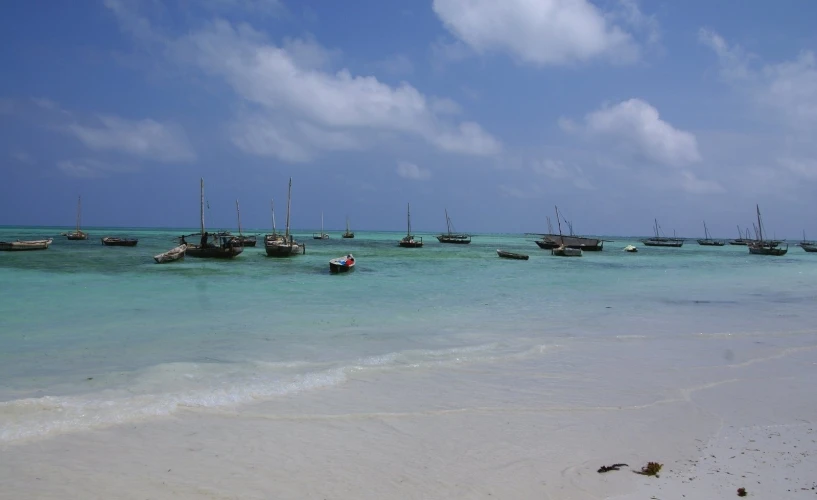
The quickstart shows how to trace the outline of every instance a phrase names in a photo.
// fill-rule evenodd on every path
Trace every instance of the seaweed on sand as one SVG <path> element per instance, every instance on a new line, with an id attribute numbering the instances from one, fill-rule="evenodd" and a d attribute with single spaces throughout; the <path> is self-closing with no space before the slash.
<path id="1" fill-rule="evenodd" d="M 641 471 L 632 471 L 636 473 L 643 475 L 659 477 L 658 474 L 663 466 L 662 464 L 655 462 L 648 462 L 648 464 L 642 467 Z"/>

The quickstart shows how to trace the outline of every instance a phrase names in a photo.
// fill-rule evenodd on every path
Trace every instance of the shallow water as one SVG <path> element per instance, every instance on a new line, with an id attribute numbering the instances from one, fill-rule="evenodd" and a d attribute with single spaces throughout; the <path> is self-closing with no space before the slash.
<path id="1" fill-rule="evenodd" d="M 402 234 L 357 232 L 355 239 L 311 240 L 311 233 L 296 233 L 307 246 L 306 255 L 284 260 L 267 258 L 262 247 L 248 248 L 234 261 L 187 260 L 156 266 L 151 257 L 172 247 L 180 230 L 92 229 L 90 241 L 68 242 L 56 228 L 2 228 L 0 240 L 56 237 L 50 250 L 0 254 L 0 440 L 10 441 L 173 413 L 180 407 L 222 407 L 343 384 L 352 373 L 372 369 L 389 373 L 490 362 L 516 366 L 545 359 L 556 373 L 593 363 L 615 370 L 611 341 L 620 349 L 660 352 L 662 361 L 683 364 L 679 369 L 733 363 L 747 353 L 730 351 L 728 339 L 740 337 L 742 349 L 763 350 L 798 345 L 798 334 L 812 332 L 816 317 L 817 256 L 793 246 L 785 257 L 751 256 L 745 247 L 701 247 L 692 242 L 679 249 L 641 247 L 635 239 L 615 239 L 601 252 L 588 252 L 581 258 L 556 258 L 536 246 L 531 237 L 515 235 L 476 235 L 471 245 L 443 245 L 427 234 L 424 249 L 401 249 L 396 244 Z M 355 273 L 331 276 L 327 260 L 352 252 L 357 260 Z M 139 237 L 135 248 L 103 247 L 98 238 L 104 235 Z M 498 259 L 497 248 L 530 254 L 529 262 Z M 640 248 L 636 255 L 621 251 L 631 242 Z"/>

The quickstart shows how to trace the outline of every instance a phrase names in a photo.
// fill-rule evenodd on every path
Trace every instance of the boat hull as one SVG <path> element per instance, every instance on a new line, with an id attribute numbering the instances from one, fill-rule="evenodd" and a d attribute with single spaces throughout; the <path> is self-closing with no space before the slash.
<path id="1" fill-rule="evenodd" d="M 265 245 L 265 252 L 268 257 L 285 258 L 305 254 L 305 246 L 295 243 L 274 243 Z"/>
<path id="2" fill-rule="evenodd" d="M 497 249 L 496 251 L 499 257 L 501 258 L 517 260 L 528 260 L 530 256 L 523 254 L 515 253 Z"/>
<path id="3" fill-rule="evenodd" d="M 355 269 L 356 261 L 353 257 L 349 258 L 346 257 L 336 258 L 329 261 L 329 266 L 330 272 L 334 274 L 345 273 L 351 272 Z"/>
<path id="4" fill-rule="evenodd" d="M 817 252 L 817 245 L 807 244 L 800 244 L 801 248 L 806 252 L 813 253 Z"/>
<path id="5" fill-rule="evenodd" d="M 404 242 L 402 241 L 397 244 L 401 247 L 406 248 L 419 248 L 423 247 L 423 243 L 414 241 L 412 242 Z"/>
<path id="6" fill-rule="evenodd" d="M 185 251 L 185 255 L 190 257 L 197 258 L 220 259 L 231 259 L 239 255 L 243 252 L 243 247 L 239 246 L 213 247 L 203 247 L 196 245 L 188 245 Z"/>
<path id="7" fill-rule="evenodd" d="M 257 247 L 257 238 L 254 236 L 237 236 L 233 243 L 234 246 L 253 247 Z"/>
<path id="8" fill-rule="evenodd" d="M 351 239 L 355 238 L 355 234 L 353 233 L 346 233 L 342 235 L 342 238 L 347 239 Z"/>
<path id="9" fill-rule="evenodd" d="M 544 235 L 542 239 L 535 242 L 541 249 L 550 250 L 560 247 L 563 241 L 564 246 L 569 248 L 580 249 L 584 251 L 603 251 L 603 240 L 593 238 L 589 238 L 574 236 Z"/>
<path id="10" fill-rule="evenodd" d="M 747 241 L 739 240 L 732 240 L 728 243 L 731 245 L 736 246 L 747 246 L 748 244 L 748 242 Z"/>
<path id="11" fill-rule="evenodd" d="M 12 242 L 0 242 L 0 251 L 22 251 L 45 250 L 49 247 L 53 240 L 51 239 L 44 240 L 20 240 Z"/>
<path id="12" fill-rule="evenodd" d="M 88 238 L 88 234 L 83 232 L 71 232 L 73 233 L 69 233 L 65 234 L 65 235 L 68 240 L 75 241 L 87 240 Z"/>
<path id="13" fill-rule="evenodd" d="M 186 249 L 188 245 L 180 245 L 168 251 L 158 255 L 154 256 L 155 262 L 159 264 L 181 261 L 184 259 Z"/>
<path id="14" fill-rule="evenodd" d="M 582 257 L 582 250 L 565 246 L 563 247 L 556 248 L 551 251 L 553 256 L 572 257 Z"/>
<path id="15" fill-rule="evenodd" d="M 776 245 L 751 244 L 753 245 L 749 245 L 749 250 L 750 254 L 757 255 L 777 256 L 781 256 L 786 255 L 789 247 L 781 248 Z"/>
<path id="16" fill-rule="evenodd" d="M 138 239 L 129 239 L 113 238 L 105 237 L 101 239 L 102 244 L 106 246 L 112 246 L 133 247 L 138 244 Z"/>
<path id="17" fill-rule="evenodd" d="M 471 236 L 458 236 L 438 235 L 436 237 L 440 243 L 453 244 L 471 244 Z"/>
<path id="18" fill-rule="evenodd" d="M 725 245 L 725 242 L 717 240 L 697 240 L 697 243 L 702 246 L 715 246 L 720 247 Z"/>
<path id="19" fill-rule="evenodd" d="M 678 248 L 682 247 L 684 242 L 676 240 L 642 240 L 642 243 L 646 246 L 657 247 Z"/>

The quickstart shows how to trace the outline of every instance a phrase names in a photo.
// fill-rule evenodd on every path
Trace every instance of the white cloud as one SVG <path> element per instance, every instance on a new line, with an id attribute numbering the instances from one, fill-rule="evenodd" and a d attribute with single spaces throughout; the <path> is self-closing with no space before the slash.
<path id="1" fill-rule="evenodd" d="M 566 165 L 563 161 L 550 159 L 540 160 L 534 161 L 532 167 L 533 171 L 541 175 L 543 175 L 555 180 L 566 180 L 570 182 L 577 188 L 588 190 L 596 189 L 589 180 L 581 167 L 575 165 L 571 166 Z"/>
<path id="2" fill-rule="evenodd" d="M 426 180 L 431 177 L 431 173 L 429 170 L 418 167 L 417 165 L 409 162 L 402 161 L 398 163 L 396 171 L 399 176 L 406 179 L 415 180 Z"/>
<path id="3" fill-rule="evenodd" d="M 391 75 L 396 76 L 411 75 L 414 71 L 414 65 L 410 59 L 404 54 L 396 54 L 375 63 L 375 67 Z"/>
<path id="4" fill-rule="evenodd" d="M 50 110 L 58 110 L 59 106 L 53 101 L 49 99 L 45 98 L 32 98 L 32 101 L 38 106 L 43 109 Z"/>
<path id="5" fill-rule="evenodd" d="M 681 170 L 679 173 L 679 184 L 682 190 L 694 194 L 719 194 L 725 192 L 725 190 L 717 181 L 711 180 L 699 179 L 695 173 L 688 170 Z"/>
<path id="6" fill-rule="evenodd" d="M 195 155 L 190 146 L 184 131 L 178 126 L 160 123 L 150 119 L 132 121 L 108 115 L 98 115 L 98 119 L 101 126 L 96 127 L 86 126 L 75 123 L 67 126 L 66 130 L 73 135 L 89 148 L 96 151 L 109 150 L 118 151 L 134 155 L 139 157 L 167 162 L 185 162 L 195 159 Z"/>
<path id="7" fill-rule="evenodd" d="M 478 53 L 496 51 L 510 54 L 521 62 L 543 66 L 602 59 L 620 63 L 629 63 L 640 59 L 640 49 L 632 34 L 612 21 L 617 19 L 637 31 L 646 30 L 651 40 L 658 40 L 658 27 L 655 19 L 642 14 L 634 0 L 621 0 L 618 10 L 604 12 L 588 0 L 433 0 L 433 10 L 451 33 Z M 444 54 L 448 46 L 441 43 L 434 51 Z"/>
<path id="8" fill-rule="evenodd" d="M 473 122 L 455 122 L 449 118 L 451 107 L 440 111 L 439 101 L 427 97 L 406 82 L 392 88 L 373 77 L 355 76 L 345 69 L 332 73 L 301 62 L 285 47 L 279 47 L 265 41 L 263 35 L 244 25 L 237 28 L 224 21 L 216 21 L 207 29 L 181 39 L 172 46 L 176 58 L 194 65 L 211 75 L 224 79 L 243 100 L 257 107 L 257 112 L 310 124 L 318 129 L 355 135 L 380 131 L 393 132 L 420 137 L 443 151 L 475 155 L 493 155 L 501 150 L 501 143 Z M 314 150 L 314 145 L 299 142 L 298 147 Z M 303 53 L 310 41 L 302 41 L 298 49 Z"/>
<path id="9" fill-rule="evenodd" d="M 817 159 L 811 158 L 797 158 L 785 157 L 777 161 L 780 165 L 799 177 L 810 180 L 817 180 Z"/>
<path id="10" fill-rule="evenodd" d="M 611 106 L 606 106 L 585 116 L 584 125 L 578 125 L 569 120 L 560 119 L 560 127 L 569 132 L 583 132 L 589 137 L 607 142 L 620 151 L 632 157 L 663 165 L 680 166 L 687 165 L 701 160 L 696 138 L 692 133 L 677 129 L 661 118 L 656 108 L 643 100 L 634 98 Z"/>
<path id="11" fill-rule="evenodd" d="M 111 173 L 134 171 L 135 169 L 112 164 L 92 159 L 81 159 L 77 160 L 65 160 L 57 162 L 57 168 L 64 174 L 71 177 L 82 178 L 98 178 L 105 177 Z"/>
<path id="12" fill-rule="evenodd" d="M 258 15 L 275 17 L 285 13 L 285 8 L 281 0 L 196 0 L 205 8 L 222 13 L 233 13 L 237 11 L 241 11 L 256 16 Z"/>

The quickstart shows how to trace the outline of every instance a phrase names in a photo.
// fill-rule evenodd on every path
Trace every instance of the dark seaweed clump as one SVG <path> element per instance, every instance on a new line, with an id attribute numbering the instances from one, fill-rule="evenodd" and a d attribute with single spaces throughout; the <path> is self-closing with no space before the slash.
<path id="1" fill-rule="evenodd" d="M 743 497 L 747 496 L 747 492 L 745 488 L 742 487 L 737 489 L 737 494 L 739 497 Z"/>
<path id="2" fill-rule="evenodd" d="M 642 467 L 641 471 L 634 471 L 635 473 L 643 475 L 659 477 L 658 475 L 663 465 L 659 463 L 655 462 L 649 462 L 646 466 Z"/>

